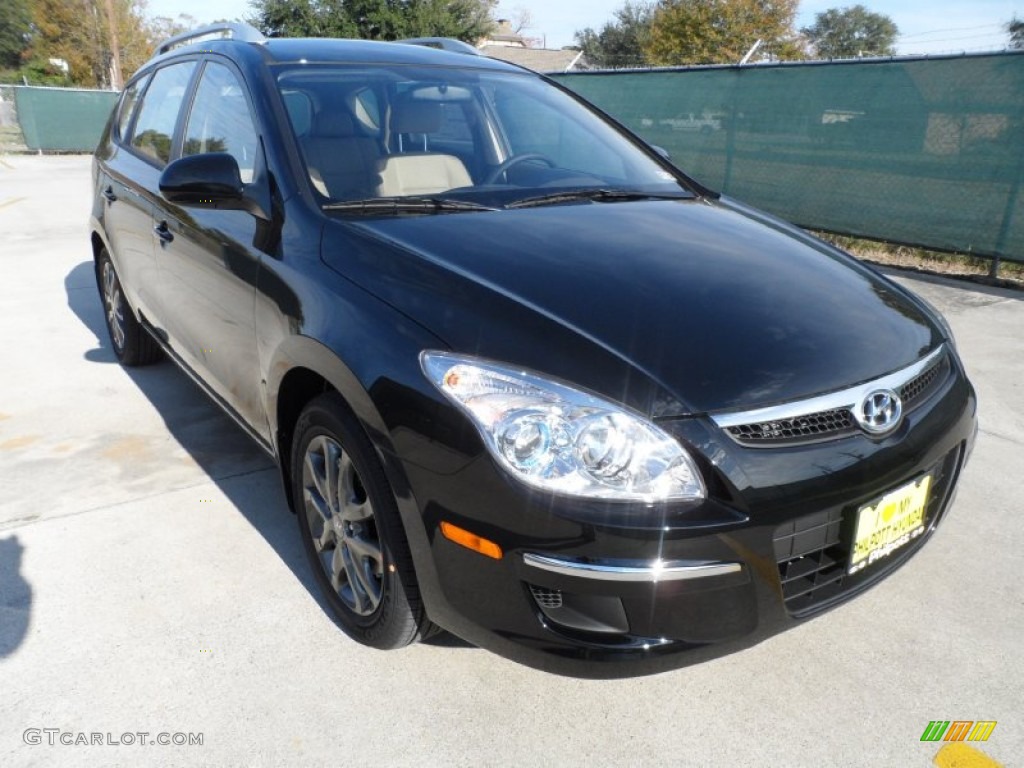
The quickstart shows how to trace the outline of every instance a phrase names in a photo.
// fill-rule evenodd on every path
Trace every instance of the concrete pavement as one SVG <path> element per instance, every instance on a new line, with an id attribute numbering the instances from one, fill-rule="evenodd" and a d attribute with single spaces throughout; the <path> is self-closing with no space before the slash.
<path id="1" fill-rule="evenodd" d="M 1021 498 L 1024 494 L 1024 295 L 948 281 L 897 277 L 946 312 L 981 399 L 981 432 L 952 513 L 923 551 L 887 581 L 850 603 L 748 651 L 661 676 L 619 681 L 583 681 L 542 674 L 449 638 L 390 654 L 364 649 L 342 634 L 319 606 L 272 463 L 170 363 L 128 372 L 117 365 L 106 338 L 88 250 L 89 158 L 0 156 L 0 705 L 0 765 L 343 765 L 930 766 L 941 744 L 919 742 L 929 720 L 997 720 L 989 742 L 973 745 L 1008 766 L 1024 760 L 1024 689 Z M 160 734 L 202 734 L 202 745 L 149 745 Z M 62 745 L 59 733 L 123 742 L 140 731 L 131 744 Z"/>

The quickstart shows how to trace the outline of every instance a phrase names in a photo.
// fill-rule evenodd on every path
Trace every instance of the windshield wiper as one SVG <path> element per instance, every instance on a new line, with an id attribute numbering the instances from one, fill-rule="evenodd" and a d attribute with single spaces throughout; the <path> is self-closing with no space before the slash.
<path id="1" fill-rule="evenodd" d="M 323 206 L 323 210 L 373 214 L 382 213 L 402 214 L 407 213 L 461 212 L 468 211 L 494 211 L 498 209 L 475 202 L 437 197 L 382 197 L 332 203 Z"/>
<path id="2" fill-rule="evenodd" d="M 599 202 L 611 202 L 637 200 L 671 200 L 692 199 L 686 193 L 669 195 L 626 190 L 595 188 L 591 189 L 570 190 L 521 199 L 505 205 L 507 209 L 534 207 L 583 200 L 587 200 Z"/>

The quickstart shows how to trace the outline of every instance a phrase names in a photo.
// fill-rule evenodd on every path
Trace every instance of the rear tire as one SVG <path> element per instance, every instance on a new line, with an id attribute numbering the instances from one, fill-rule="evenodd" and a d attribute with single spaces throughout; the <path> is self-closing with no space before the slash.
<path id="1" fill-rule="evenodd" d="M 385 650 L 404 647 L 422 638 L 431 628 L 424 611 L 407 542 L 390 485 L 366 435 L 338 393 L 327 393 L 308 403 L 297 421 L 290 468 L 294 501 L 303 546 L 319 586 L 338 624 L 350 637 L 367 646 Z"/>
<path id="2" fill-rule="evenodd" d="M 142 326 L 136 318 L 124 295 L 118 276 L 107 251 L 104 249 L 100 252 L 97 264 L 97 280 L 101 298 L 103 302 L 106 324 L 112 347 L 119 362 L 126 367 L 149 365 L 161 359 L 162 351 L 159 345 Z"/>

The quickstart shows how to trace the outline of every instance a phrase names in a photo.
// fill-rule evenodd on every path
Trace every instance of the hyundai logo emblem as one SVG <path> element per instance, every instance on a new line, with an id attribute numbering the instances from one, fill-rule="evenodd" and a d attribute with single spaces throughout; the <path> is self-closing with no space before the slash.
<path id="1" fill-rule="evenodd" d="M 892 390 L 882 389 L 868 393 L 857 408 L 855 415 L 861 427 L 868 433 L 878 435 L 890 432 L 898 426 L 902 416 L 902 405 L 900 397 Z"/>

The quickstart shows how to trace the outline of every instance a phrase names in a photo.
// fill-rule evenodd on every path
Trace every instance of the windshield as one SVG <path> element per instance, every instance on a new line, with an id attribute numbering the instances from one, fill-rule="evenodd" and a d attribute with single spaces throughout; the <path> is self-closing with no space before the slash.
<path id="1" fill-rule="evenodd" d="M 352 212 L 413 210 L 484 210 L 526 200 L 555 204 L 573 200 L 572 190 L 580 190 L 580 200 L 612 202 L 641 196 L 686 197 L 691 195 L 673 176 L 615 129 L 570 96 L 533 75 L 450 68 L 377 65 L 304 64 L 279 66 L 276 80 L 311 181 L 325 209 Z M 472 202 L 480 205 L 426 205 L 423 200 Z M 388 204 L 361 205 L 378 199 Z"/>

